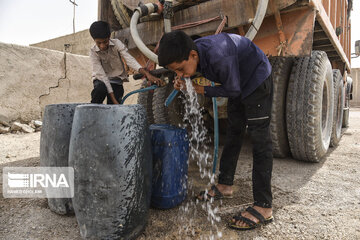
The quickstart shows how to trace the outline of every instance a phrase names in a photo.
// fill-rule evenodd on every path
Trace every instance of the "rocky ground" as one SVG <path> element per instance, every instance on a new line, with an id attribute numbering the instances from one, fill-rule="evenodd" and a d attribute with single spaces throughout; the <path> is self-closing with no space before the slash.
<path id="1" fill-rule="evenodd" d="M 353 109 L 350 115 L 350 127 L 345 131 L 339 146 L 330 150 L 327 156 L 319 163 L 308 163 L 296 161 L 290 158 L 284 159 L 274 159 L 273 181 L 274 209 L 274 222 L 256 230 L 245 232 L 239 232 L 229 229 L 226 224 L 233 214 L 251 203 L 251 150 L 249 141 L 245 144 L 240 157 L 236 173 L 235 198 L 211 205 L 213 210 L 216 206 L 221 220 L 214 227 L 207 219 L 208 213 L 202 209 L 201 204 L 196 205 L 190 198 L 179 207 L 169 210 L 161 210 L 151 209 L 149 223 L 146 229 L 139 239 L 208 239 L 212 236 L 217 239 L 216 226 L 222 235 L 222 239 L 360 239 L 360 109 Z M 7 199 L 0 195 L 0 239 L 81 239 L 75 216 L 60 216 L 50 211 L 46 199 Z M 39 166 L 39 147 L 40 131 L 35 133 L 7 134 L 0 134 L 0 164 L 1 168 L 8 166 Z M 195 164 L 191 163 L 189 174 L 191 186 L 190 195 L 199 191 L 207 184 L 206 180 L 200 179 L 198 170 Z"/>

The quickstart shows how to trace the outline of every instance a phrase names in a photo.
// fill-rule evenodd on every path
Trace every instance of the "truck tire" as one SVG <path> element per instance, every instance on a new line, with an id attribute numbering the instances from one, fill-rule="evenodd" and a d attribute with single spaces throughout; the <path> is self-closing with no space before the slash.
<path id="1" fill-rule="evenodd" d="M 129 13 L 126 7 L 122 2 L 121 0 L 111 0 L 111 5 L 115 16 L 122 28 L 123 29 L 124 29 L 130 26 L 130 22 L 131 18 Z"/>
<path id="2" fill-rule="evenodd" d="M 329 147 L 332 128 L 334 95 L 333 97 L 333 81 L 332 68 L 325 52 L 321 51 L 313 51 L 310 57 L 300 57 L 295 60 L 290 77 L 287 94 L 286 116 L 289 145 L 293 158 L 304 161 L 315 162 L 319 162 L 321 158 L 325 155 Z"/>
<path id="3" fill-rule="evenodd" d="M 276 57 L 272 57 L 269 59 L 272 66 L 272 75 L 274 87 L 273 94 L 273 99 L 271 116 L 270 129 L 270 134 L 272 139 L 273 147 L 273 153 L 274 157 L 281 158 L 286 157 L 290 155 L 290 150 L 288 142 L 287 132 L 286 127 L 286 97 L 288 82 L 292 67 L 293 63 L 293 58 Z"/>
<path id="4" fill-rule="evenodd" d="M 183 117 L 184 109 L 183 104 L 181 99 L 182 95 L 181 91 L 174 99 L 167 108 L 164 104 L 167 98 L 174 89 L 172 83 L 170 83 L 165 86 L 155 89 L 153 97 L 152 106 L 154 121 L 155 124 L 171 124 L 177 126 L 181 125 L 183 122 Z"/>
<path id="5" fill-rule="evenodd" d="M 332 127 L 332 132 L 330 144 L 331 147 L 334 147 L 338 145 L 341 138 L 341 134 L 343 115 L 343 111 L 344 105 L 343 107 L 344 99 L 344 89 L 342 76 L 340 70 L 336 69 L 333 72 L 334 94 L 334 115 Z"/>
<path id="6" fill-rule="evenodd" d="M 69 165 L 68 159 L 69 151 L 69 146 L 72 127 L 74 113 L 75 109 L 79 104 L 53 104 L 45 106 L 45 109 L 43 119 L 43 123 L 40 140 L 40 167 L 68 167 Z M 48 205 L 51 211 L 61 215 L 70 214 L 74 213 L 71 198 L 48 198 Z"/>
<path id="7" fill-rule="evenodd" d="M 74 167 L 74 196 L 72 200 L 81 235 L 85 239 L 134 239 L 139 236 L 146 226 L 149 211 L 151 195 L 152 167 L 152 161 L 150 133 L 146 119 L 146 113 L 144 107 L 140 105 L 113 105 L 89 104 L 77 107 L 75 111 L 70 143 L 69 156 L 69 165 Z"/>
<path id="8" fill-rule="evenodd" d="M 137 103 L 143 105 L 146 110 L 148 122 L 149 124 L 150 125 L 154 123 L 154 117 L 152 107 L 153 93 L 155 92 L 152 90 L 148 91 L 139 93 Z M 143 88 L 147 87 L 147 80 L 144 80 L 141 86 L 141 88 Z"/>

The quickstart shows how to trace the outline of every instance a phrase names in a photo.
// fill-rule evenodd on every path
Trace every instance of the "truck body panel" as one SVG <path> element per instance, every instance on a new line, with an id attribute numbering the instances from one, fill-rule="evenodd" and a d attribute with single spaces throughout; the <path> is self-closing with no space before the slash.
<path id="1" fill-rule="evenodd" d="M 321 50 L 326 52 L 333 66 L 340 69 L 344 75 L 345 69 L 350 72 L 350 45 L 351 39 L 350 34 L 351 28 L 349 16 L 349 0 L 270 0 L 265 18 L 254 40 L 257 45 L 269 56 L 309 56 L 312 50 Z M 182 0 L 173 2 L 175 12 L 171 22 L 174 27 L 183 26 L 183 24 L 196 23 L 191 27 L 181 29 L 189 35 L 198 35 L 202 36 L 214 34 L 223 17 L 227 16 L 227 23 L 223 31 L 244 35 L 250 26 L 256 11 L 257 1 L 249 0 L 227 0 L 197 1 Z M 138 59 L 141 64 L 147 60 L 137 49 L 130 34 L 129 28 L 121 29 L 114 16 L 110 1 L 99 0 L 99 19 L 108 21 L 114 31 L 113 37 L 120 39 L 127 45 L 132 54 Z M 163 19 L 157 17 L 138 24 L 138 31 L 143 42 L 151 48 L 155 46 L 163 34 Z M 122 0 L 123 4 L 131 11 L 137 6 L 139 0 Z M 155 0 L 147 0 L 143 3 L 156 2 Z"/>

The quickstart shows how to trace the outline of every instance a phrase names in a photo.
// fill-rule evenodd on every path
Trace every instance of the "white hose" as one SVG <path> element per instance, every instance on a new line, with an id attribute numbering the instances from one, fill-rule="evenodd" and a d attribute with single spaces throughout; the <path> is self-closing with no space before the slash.
<path id="1" fill-rule="evenodd" d="M 144 44 L 139 35 L 137 29 L 137 24 L 139 19 L 140 13 L 138 9 L 136 9 L 135 12 L 134 12 L 130 22 L 130 29 L 131 35 L 136 45 L 141 52 L 152 61 L 158 64 L 158 56 L 153 52 Z"/>
<path id="2" fill-rule="evenodd" d="M 255 37 L 262 23 L 265 16 L 269 0 L 258 0 L 258 4 L 256 13 L 254 19 L 251 26 L 245 36 L 246 37 L 251 40 L 253 40 Z"/>
<path id="3" fill-rule="evenodd" d="M 153 52 L 144 44 L 139 35 L 137 29 L 137 25 L 140 15 L 140 9 L 135 9 L 135 10 L 131 19 L 130 24 L 130 32 L 135 44 L 142 53 L 152 61 L 158 64 L 158 56 Z M 257 10 L 254 19 L 250 28 L 246 34 L 245 37 L 246 37 L 251 40 L 253 40 L 257 33 L 262 23 L 265 16 L 269 0 L 259 0 L 258 3 Z M 171 25 L 167 26 L 164 27 L 168 28 L 172 26 Z M 165 23 L 165 25 L 169 25 L 167 24 Z M 151 13 L 150 11 L 149 14 Z"/>

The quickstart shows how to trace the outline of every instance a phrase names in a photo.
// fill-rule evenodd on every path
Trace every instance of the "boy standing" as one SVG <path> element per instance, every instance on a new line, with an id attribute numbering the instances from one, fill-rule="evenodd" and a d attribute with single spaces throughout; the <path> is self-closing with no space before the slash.
<path id="1" fill-rule="evenodd" d="M 125 59 L 127 65 L 133 69 L 143 74 L 150 81 L 157 84 L 161 84 L 161 80 L 150 74 L 146 69 L 141 67 L 139 63 L 129 54 L 125 45 L 119 39 L 110 39 L 110 27 L 108 23 L 103 21 L 96 21 L 91 25 L 89 30 L 91 35 L 95 42 L 95 44 L 90 51 L 90 58 L 92 63 L 93 71 L 92 76 L 94 88 L 91 93 L 91 103 L 102 103 L 107 96 L 107 104 L 118 104 L 120 103 L 124 93 L 123 82 L 128 81 L 128 75 L 121 57 Z"/>
<path id="2" fill-rule="evenodd" d="M 174 31 L 163 36 L 160 42 L 158 58 L 159 64 L 175 72 L 177 77 L 174 83 L 174 88 L 179 89 L 186 87 L 182 78 L 190 77 L 199 71 L 205 78 L 222 85 L 212 87 L 193 84 L 195 91 L 208 97 L 228 97 L 228 125 L 226 141 L 220 161 L 220 172 L 217 185 L 212 186 L 207 194 L 201 193 L 196 197 L 200 200 L 205 200 L 209 198 L 220 199 L 226 197 L 231 197 L 233 192 L 232 187 L 237 163 L 243 139 L 247 126 L 253 145 L 253 170 L 252 175 L 254 206 L 248 208 L 232 219 L 230 227 L 239 230 L 249 230 L 272 221 L 272 203 L 271 180 L 273 158 L 272 153 L 272 144 L 269 130 L 272 100 L 272 89 L 271 66 L 265 54 L 254 44 L 248 39 L 235 34 L 222 33 L 193 40 L 182 31 Z"/>

